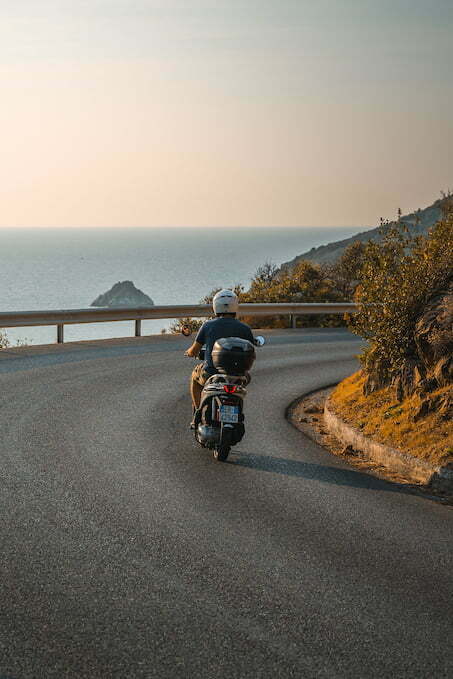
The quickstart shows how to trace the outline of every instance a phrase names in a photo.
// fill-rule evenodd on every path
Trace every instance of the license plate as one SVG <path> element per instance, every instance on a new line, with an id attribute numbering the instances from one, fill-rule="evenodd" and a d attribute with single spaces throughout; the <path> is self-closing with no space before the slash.
<path id="1" fill-rule="evenodd" d="M 239 406 L 220 405 L 220 421 L 226 423 L 238 423 L 239 419 Z"/>

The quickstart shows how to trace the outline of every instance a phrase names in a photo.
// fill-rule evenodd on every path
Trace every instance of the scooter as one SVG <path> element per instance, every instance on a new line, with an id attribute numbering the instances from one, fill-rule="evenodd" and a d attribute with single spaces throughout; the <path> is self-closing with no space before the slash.
<path id="1" fill-rule="evenodd" d="M 265 339 L 261 336 L 257 336 L 253 344 L 249 341 L 233 337 L 218 340 L 214 345 L 212 352 L 212 359 L 217 372 L 208 378 L 203 388 L 199 407 L 194 416 L 194 425 L 195 439 L 201 446 L 212 450 L 214 459 L 218 461 L 226 461 L 232 446 L 240 442 L 245 432 L 243 402 L 247 392 L 246 387 L 250 381 L 249 371 L 255 358 L 255 352 L 254 345 L 260 347 L 265 344 Z M 204 347 L 197 358 L 204 361 Z"/>

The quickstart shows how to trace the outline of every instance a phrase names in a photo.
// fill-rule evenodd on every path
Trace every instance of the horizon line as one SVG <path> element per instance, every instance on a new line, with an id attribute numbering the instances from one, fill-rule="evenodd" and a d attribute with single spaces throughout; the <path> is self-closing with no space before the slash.
<path id="1" fill-rule="evenodd" d="M 155 225 L 151 226 L 112 225 L 89 225 L 69 226 L 63 225 L 59 226 L 29 225 L 14 226 L 0 225 L 0 230 L 43 229 L 52 229 L 57 230 L 72 229 L 85 230 L 94 229 L 223 229 L 272 229 L 277 229 L 281 228 L 288 229 L 300 229 L 304 228 L 319 229 L 340 229 L 344 228 L 353 229 L 369 229 L 376 227 L 362 224 L 358 225 L 354 224 L 330 225 L 265 225 Z"/>

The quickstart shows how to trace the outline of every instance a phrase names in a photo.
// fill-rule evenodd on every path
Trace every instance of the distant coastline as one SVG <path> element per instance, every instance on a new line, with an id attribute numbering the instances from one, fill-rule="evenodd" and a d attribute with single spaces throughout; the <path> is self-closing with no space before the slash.
<path id="1" fill-rule="evenodd" d="M 271 258 L 276 265 L 311 247 L 353 235 L 357 227 L 314 228 L 247 228 L 235 230 L 233 239 L 229 230 L 200 228 L 116 229 L 0 229 L 0 310 L 7 311 L 76 308 L 88 307 L 100 293 L 109 289 L 115 281 L 133 280 L 134 284 L 149 295 L 156 304 L 194 304 L 217 286 L 228 287 L 241 283 L 246 286 L 258 267 Z M 131 335 L 130 324 L 103 323 L 94 325 L 66 326 L 65 341 Z M 54 327 L 9 329 L 8 334 L 12 342 L 25 336 L 35 344 L 55 342 Z M 159 333 L 168 321 L 145 321 L 142 333 Z"/>
<path id="2" fill-rule="evenodd" d="M 330 264 L 340 257 L 344 250 L 355 241 L 359 241 L 365 243 L 371 240 L 380 240 L 382 234 L 381 227 L 375 227 L 357 233 L 351 237 L 341 240 L 318 246 L 297 256 L 281 265 L 281 269 L 290 268 L 302 260 L 305 259 L 317 264 Z M 399 218 L 400 223 L 405 224 L 413 235 L 426 235 L 429 229 L 441 218 L 442 212 L 442 205 L 447 200 L 447 196 L 437 200 L 429 206 L 403 216 Z"/>

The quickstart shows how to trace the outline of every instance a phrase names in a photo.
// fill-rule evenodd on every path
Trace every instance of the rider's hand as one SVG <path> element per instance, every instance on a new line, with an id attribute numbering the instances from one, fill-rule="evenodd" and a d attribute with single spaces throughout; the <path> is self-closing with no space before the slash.
<path id="1" fill-rule="evenodd" d="M 201 344 L 195 341 L 186 351 L 184 355 L 190 357 L 195 358 L 197 357 L 202 346 Z"/>

